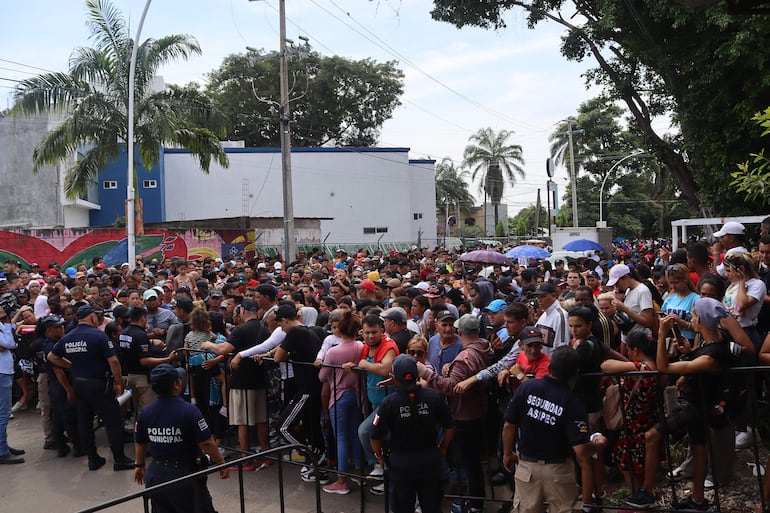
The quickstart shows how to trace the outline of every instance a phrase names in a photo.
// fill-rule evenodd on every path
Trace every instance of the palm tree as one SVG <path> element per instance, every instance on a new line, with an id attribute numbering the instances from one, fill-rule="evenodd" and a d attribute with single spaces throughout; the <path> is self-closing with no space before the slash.
<path id="1" fill-rule="evenodd" d="M 44 166 L 61 162 L 78 150 L 85 148 L 83 155 L 68 171 L 65 180 L 65 193 L 71 200 L 85 193 L 107 163 L 118 156 L 121 143 L 127 141 L 127 126 L 129 66 L 133 45 L 128 26 L 120 11 L 106 0 L 87 0 L 88 24 L 96 48 L 80 47 L 70 57 L 69 73 L 47 73 L 20 82 L 15 92 L 14 114 L 31 115 L 44 112 L 64 112 L 64 121 L 44 137 L 33 153 L 33 172 Z M 218 127 L 217 116 L 209 100 L 193 88 L 172 88 L 162 91 L 153 91 L 150 86 L 158 68 L 171 61 L 201 54 L 198 42 L 190 35 L 172 35 L 161 38 L 145 40 L 137 50 L 135 82 L 135 138 L 141 160 L 146 169 L 150 169 L 159 161 L 161 145 L 173 145 L 188 148 L 197 159 L 202 170 L 208 173 L 212 156 L 221 166 L 228 167 L 229 161 L 215 132 L 200 125 Z"/>
<path id="2" fill-rule="evenodd" d="M 513 135 L 513 131 L 503 130 L 497 133 L 490 128 L 482 128 L 468 139 L 473 143 L 464 149 L 464 164 L 472 169 L 472 179 L 475 180 L 477 175 L 481 172 L 480 190 L 486 192 L 494 206 L 494 226 L 498 225 L 498 207 L 501 202 L 506 181 L 514 186 L 517 178 L 525 179 L 525 173 L 523 169 L 522 146 L 508 143 L 509 136 Z"/>
<path id="3" fill-rule="evenodd" d="M 457 205 L 464 212 L 469 212 L 470 208 L 474 201 L 474 197 L 469 190 L 469 183 L 464 179 L 469 176 L 468 170 L 460 170 L 450 158 L 444 157 L 436 167 L 435 172 L 436 194 L 436 205 L 437 209 L 443 208 L 446 203 Z"/>

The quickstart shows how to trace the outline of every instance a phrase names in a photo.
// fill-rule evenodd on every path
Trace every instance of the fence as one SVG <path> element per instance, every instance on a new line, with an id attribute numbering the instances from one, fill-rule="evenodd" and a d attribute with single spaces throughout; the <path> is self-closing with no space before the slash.
<path id="1" fill-rule="evenodd" d="M 723 476 L 726 465 L 733 466 L 730 456 L 734 454 L 731 444 L 734 440 L 735 419 L 746 422 L 756 430 L 767 431 L 768 405 L 758 398 L 759 385 L 770 372 L 770 366 L 732 367 L 724 373 L 730 389 L 729 401 L 739 401 L 739 404 L 728 404 L 729 420 L 723 428 L 708 430 L 707 448 L 714 474 L 713 508 L 708 511 L 735 511 L 736 493 L 731 494 L 726 486 L 732 472 L 727 472 L 727 479 Z M 292 449 L 300 449 L 311 458 L 312 464 L 318 473 L 319 467 L 309 446 L 293 444 L 279 447 L 259 453 L 246 451 L 237 459 L 220 466 L 207 469 L 183 478 L 103 503 L 79 513 L 94 512 L 142 498 L 146 512 L 150 495 L 159 490 L 215 472 L 226 466 L 242 465 L 257 457 L 278 455 L 279 488 L 281 512 L 284 512 L 284 484 L 283 480 L 284 464 L 301 465 L 295 462 L 283 461 L 281 455 Z M 756 500 L 761 506 L 761 511 L 770 511 L 770 504 L 766 503 L 763 491 L 763 467 L 759 451 L 766 452 L 755 437 L 751 447 L 751 457 L 755 472 L 755 492 L 747 492 L 740 496 L 740 500 Z M 665 487 L 660 487 L 663 502 L 670 503 L 682 495 L 681 487 L 673 475 L 674 461 L 671 438 L 664 437 L 667 482 Z M 661 411 L 666 411 L 676 404 L 671 397 L 671 388 L 660 381 L 668 375 L 647 371 L 601 376 L 617 381 L 624 376 L 655 376 L 657 398 Z M 471 500 L 479 499 L 488 503 L 511 504 L 512 497 L 495 498 L 495 487 L 485 483 L 490 495 L 485 497 L 472 497 L 466 494 L 445 494 L 445 498 L 466 504 Z M 593 510 L 628 510 L 633 509 L 623 504 L 619 497 L 614 500 L 606 500 L 600 505 L 588 505 Z M 245 512 L 243 473 L 239 472 L 239 486 L 240 512 Z M 332 369 L 331 392 L 336 394 L 336 372 L 343 372 L 340 366 L 324 365 Z M 364 513 L 367 506 L 365 486 L 360 486 L 359 509 Z M 321 497 L 320 486 L 317 479 L 314 486 L 317 512 L 321 512 Z M 674 511 L 657 500 L 656 506 L 644 509 L 655 512 Z M 712 424 L 711 413 L 704 408 L 699 412 L 705 425 Z M 286 371 L 290 365 L 312 365 L 304 362 L 277 363 Z M 359 386 L 365 387 L 365 372 L 358 372 Z M 488 441 L 488 427 L 483 425 L 481 436 Z M 383 512 L 389 512 L 388 498 L 386 493 Z M 619 434 L 628 433 L 629 427 L 625 422 Z M 663 415 L 661 421 L 665 429 L 667 423 L 667 415 Z M 716 437 L 727 442 L 716 447 Z M 277 365 L 269 358 L 262 358 L 269 365 Z M 364 476 L 347 473 L 347 477 L 363 478 Z M 723 509 L 724 499 L 730 499 L 727 509 Z M 626 399 L 622 394 L 621 386 L 621 408 Z M 387 490 L 388 472 L 386 468 L 385 481 Z M 336 474 L 336 468 L 325 469 Z M 703 394 L 702 381 L 700 385 L 699 393 Z M 494 426 L 496 435 L 500 426 Z"/>

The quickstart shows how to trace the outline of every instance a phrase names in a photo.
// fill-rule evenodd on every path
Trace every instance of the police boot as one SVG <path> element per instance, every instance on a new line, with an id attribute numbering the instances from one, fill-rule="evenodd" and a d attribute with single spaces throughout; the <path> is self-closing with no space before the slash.
<path id="1" fill-rule="evenodd" d="M 135 468 L 135 463 L 133 459 L 127 457 L 122 451 L 114 451 L 113 454 L 114 461 L 113 468 L 114 471 L 132 470 Z"/>
<path id="2" fill-rule="evenodd" d="M 102 457 L 97 453 L 93 453 L 88 455 L 88 466 L 89 470 L 94 471 L 100 468 L 106 463 L 106 459 Z"/>

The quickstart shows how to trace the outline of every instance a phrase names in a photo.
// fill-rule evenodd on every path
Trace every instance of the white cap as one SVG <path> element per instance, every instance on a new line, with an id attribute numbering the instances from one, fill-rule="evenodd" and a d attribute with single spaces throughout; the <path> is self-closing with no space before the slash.
<path id="1" fill-rule="evenodd" d="M 282 269 L 282 265 L 281 262 L 275 262 L 273 267 L 274 267 L 275 270 L 280 270 Z"/>
<path id="2" fill-rule="evenodd" d="M 610 287 L 616 285 L 617 281 L 630 273 L 630 269 L 627 265 L 623 264 L 618 264 L 611 267 L 609 273 L 609 278 L 606 285 Z"/>
<path id="3" fill-rule="evenodd" d="M 721 237 L 728 234 L 733 235 L 745 235 L 745 228 L 743 224 L 737 222 L 729 221 L 731 222 L 726 222 L 720 230 L 714 233 L 714 237 Z"/>

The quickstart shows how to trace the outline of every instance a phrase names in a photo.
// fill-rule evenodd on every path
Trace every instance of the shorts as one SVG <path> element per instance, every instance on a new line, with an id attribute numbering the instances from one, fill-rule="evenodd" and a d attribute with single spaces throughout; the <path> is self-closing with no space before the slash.
<path id="1" fill-rule="evenodd" d="M 662 420 L 653 427 L 662 434 L 670 434 L 674 437 L 679 438 L 688 433 L 691 445 L 706 446 L 707 438 L 707 420 L 701 412 L 690 402 L 677 404 L 665 419 L 665 424 Z"/>
<path id="2" fill-rule="evenodd" d="M 267 422 L 267 398 L 265 389 L 248 390 L 244 389 L 230 389 L 229 394 L 228 417 L 230 425 L 246 425 L 251 426 L 261 423 Z"/>

